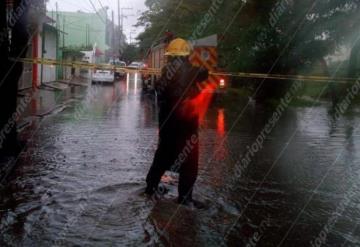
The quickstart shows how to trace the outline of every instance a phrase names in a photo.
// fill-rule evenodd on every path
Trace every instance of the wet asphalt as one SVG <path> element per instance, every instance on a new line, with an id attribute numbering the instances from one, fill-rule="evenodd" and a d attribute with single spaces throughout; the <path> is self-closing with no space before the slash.
<path id="1" fill-rule="evenodd" d="M 30 123 L 21 133 L 22 138 L 29 140 L 27 149 L 18 158 L 15 168 L 0 193 L 0 245 L 5 246 L 345 246 L 360 246 L 360 234 L 360 192 L 359 109 L 354 108 L 336 120 L 329 112 L 329 105 L 324 104 L 315 107 L 289 108 L 283 113 L 279 121 L 247 164 L 241 162 L 273 113 L 273 109 L 250 103 L 242 115 L 243 106 L 235 102 L 228 104 L 215 104 L 210 106 L 200 131 L 200 173 L 195 189 L 195 197 L 206 203 L 207 207 L 201 210 L 177 205 L 174 201 L 177 194 L 177 174 L 168 173 L 161 179 L 170 192 L 157 201 L 150 200 L 142 195 L 145 184 L 145 176 L 151 164 L 157 143 L 157 107 L 153 96 L 143 94 L 140 82 L 133 75 L 127 79 L 108 85 L 91 85 L 58 91 L 45 90 L 39 98 L 33 100 L 28 110 L 33 117 L 25 117 Z"/>

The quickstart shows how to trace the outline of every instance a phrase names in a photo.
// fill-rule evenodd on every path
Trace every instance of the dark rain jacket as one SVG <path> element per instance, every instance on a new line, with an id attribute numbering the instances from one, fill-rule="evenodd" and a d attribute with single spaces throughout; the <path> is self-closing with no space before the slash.
<path id="1" fill-rule="evenodd" d="M 199 84 L 200 84 L 208 79 L 208 69 L 193 66 L 187 59 L 176 59 L 176 58 L 171 61 L 163 68 L 161 78 L 157 81 L 156 88 L 158 96 L 158 101 L 160 109 L 159 117 L 160 131 L 168 129 L 170 131 L 188 131 L 192 132 L 197 131 L 198 125 L 198 117 L 191 108 L 196 106 L 190 106 L 185 103 L 196 97 L 200 92 Z"/>

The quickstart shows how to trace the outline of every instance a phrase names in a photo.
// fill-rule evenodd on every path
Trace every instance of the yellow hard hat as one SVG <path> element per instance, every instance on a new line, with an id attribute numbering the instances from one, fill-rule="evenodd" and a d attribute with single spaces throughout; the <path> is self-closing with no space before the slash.
<path id="1" fill-rule="evenodd" d="M 188 56 L 191 54 L 192 48 L 190 44 L 190 43 L 183 39 L 179 38 L 172 40 L 167 47 L 165 52 L 165 56 Z"/>

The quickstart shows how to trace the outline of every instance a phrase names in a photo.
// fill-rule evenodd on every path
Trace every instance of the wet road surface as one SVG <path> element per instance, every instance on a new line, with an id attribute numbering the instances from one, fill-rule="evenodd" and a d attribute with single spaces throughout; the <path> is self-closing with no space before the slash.
<path id="1" fill-rule="evenodd" d="M 197 210 L 175 204 L 177 179 L 175 174 L 167 174 L 162 181 L 171 191 L 157 202 L 146 199 L 141 193 L 145 185 L 145 176 L 151 164 L 157 143 L 157 111 L 153 99 L 142 95 L 138 85 L 132 80 L 111 85 L 94 85 L 85 90 L 69 90 L 65 92 L 70 99 L 61 110 L 47 116 L 26 129 L 21 136 L 31 139 L 28 149 L 19 157 L 17 167 L 9 179 L 7 186 L 0 193 L 0 246 L 321 246 L 360 246 L 360 162 L 359 109 L 353 109 L 343 117 L 336 119 L 329 114 L 329 107 L 324 105 L 313 108 L 288 108 L 248 164 L 240 163 L 273 113 L 270 109 L 251 104 L 239 120 L 234 124 L 243 108 L 235 103 L 230 106 L 214 106 L 210 108 L 200 132 L 200 172 L 193 196 L 207 203 L 207 209 Z"/>

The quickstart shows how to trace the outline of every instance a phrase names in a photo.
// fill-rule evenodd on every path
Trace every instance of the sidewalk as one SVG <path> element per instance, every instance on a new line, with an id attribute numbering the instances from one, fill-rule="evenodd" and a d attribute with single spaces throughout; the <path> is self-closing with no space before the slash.
<path id="1" fill-rule="evenodd" d="M 38 122 L 43 118 L 51 114 L 64 110 L 69 102 L 73 100 L 74 94 L 83 94 L 84 88 L 88 86 L 88 81 L 85 79 L 75 78 L 68 81 L 60 81 L 45 83 L 36 89 L 27 89 L 18 92 L 18 111 L 19 117 L 17 121 L 17 126 L 19 134 L 19 139 L 28 141 L 26 137 L 22 137 L 22 132 Z M 15 167 L 16 163 L 16 157 L 0 157 L 0 187 Z"/>

